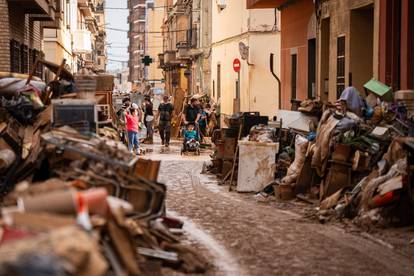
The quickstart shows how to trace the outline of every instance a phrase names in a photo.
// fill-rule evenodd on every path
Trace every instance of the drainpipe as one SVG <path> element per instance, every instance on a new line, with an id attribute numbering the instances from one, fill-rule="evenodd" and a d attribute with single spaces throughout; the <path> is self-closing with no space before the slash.
<path id="1" fill-rule="evenodd" d="M 281 82 L 279 78 L 274 72 L 274 55 L 272 52 L 270 55 L 270 70 L 275 79 L 277 80 L 278 84 L 279 100 L 279 111 L 281 108 Z"/>

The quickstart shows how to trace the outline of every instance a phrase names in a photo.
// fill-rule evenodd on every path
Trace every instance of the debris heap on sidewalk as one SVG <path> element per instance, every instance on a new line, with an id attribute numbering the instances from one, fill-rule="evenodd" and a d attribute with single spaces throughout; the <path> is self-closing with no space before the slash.
<path id="1" fill-rule="evenodd" d="M 30 274 L 71 275 L 144 275 L 161 274 L 161 267 L 169 267 L 188 273 L 205 272 L 209 263 L 194 250 L 180 243 L 178 238 L 169 230 L 182 227 L 182 222 L 165 216 L 165 206 L 166 186 L 157 182 L 160 162 L 131 157 L 126 147 L 118 141 L 91 133 L 84 134 L 69 126 L 56 127 L 53 122 L 51 95 L 55 91 L 50 85 L 42 84 L 41 88 L 25 84 L 14 93 L 0 93 L 0 181 L 1 201 L 0 240 L 0 275 Z M 54 86 L 63 83 L 63 79 L 55 79 Z"/>
<path id="2" fill-rule="evenodd" d="M 365 94 L 364 98 L 354 87 L 347 87 L 335 104 L 311 100 L 302 101 L 296 110 L 279 110 L 273 121 L 264 120 L 259 114 L 243 114 L 230 118 L 229 128 L 224 128 L 214 136 L 215 150 L 208 171 L 217 175 L 231 186 L 236 182 L 236 191 L 247 192 L 256 192 L 255 196 L 258 201 L 266 201 L 270 199 L 287 200 L 296 199 L 318 205 L 316 216 L 321 222 L 334 218 L 351 218 L 354 222 L 387 225 L 405 225 L 414 223 L 413 161 L 414 125 L 412 106 L 414 91 L 399 91 L 392 93 L 391 88 L 373 79 L 365 84 Z M 262 151 L 272 143 L 277 144 L 276 150 Z M 252 126 L 245 123 L 257 120 Z M 242 119 L 235 123 L 235 118 Z"/>

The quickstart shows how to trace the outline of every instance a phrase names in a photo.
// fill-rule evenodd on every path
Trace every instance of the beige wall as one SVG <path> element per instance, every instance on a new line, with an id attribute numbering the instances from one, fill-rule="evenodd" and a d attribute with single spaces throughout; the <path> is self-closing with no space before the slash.
<path id="1" fill-rule="evenodd" d="M 233 68 L 233 60 L 238 57 L 241 61 L 240 86 L 240 105 L 241 111 L 258 111 L 267 116 L 274 116 L 278 106 L 278 89 L 276 81 L 270 73 L 269 64 L 269 59 L 270 53 L 275 53 L 275 73 L 279 75 L 280 71 L 280 32 L 272 31 L 275 20 L 274 9 L 247 10 L 245 1 L 229 0 L 225 9 L 221 11 L 217 8 L 216 1 L 212 1 L 212 30 L 211 81 L 214 93 L 213 98 L 218 99 L 217 82 L 217 65 L 220 64 L 221 68 L 221 96 L 220 101 L 222 113 L 229 115 L 233 114 L 233 102 L 236 95 L 236 81 L 238 77 Z M 250 47 L 249 54 L 249 66 L 246 61 L 241 59 L 239 52 L 239 42 L 243 42 Z"/>
<path id="2" fill-rule="evenodd" d="M 74 73 L 76 66 L 74 59 L 72 55 L 72 35 L 69 29 L 64 28 L 62 29 L 44 29 L 43 51 L 44 51 L 46 60 L 58 64 L 62 63 L 62 59 L 66 59 L 66 63 Z"/>
<path id="3" fill-rule="evenodd" d="M 278 105 L 278 87 L 276 81 L 269 71 L 269 59 L 270 53 L 275 53 L 275 67 L 277 76 L 280 72 L 280 59 L 278 53 L 280 50 L 280 38 L 279 34 L 269 33 L 271 34 L 252 34 L 241 39 L 236 40 L 214 47 L 212 57 L 212 78 L 215 84 L 215 93 L 213 96 L 217 101 L 217 64 L 221 65 L 221 112 L 228 115 L 233 114 L 233 101 L 236 96 L 236 86 L 237 74 L 233 69 L 233 61 L 236 57 L 241 61 L 240 82 L 240 105 L 241 111 L 258 111 L 263 114 L 271 117 L 275 115 Z M 241 59 L 238 49 L 240 40 L 250 46 L 250 63 L 254 65 L 248 65 L 246 61 Z"/>

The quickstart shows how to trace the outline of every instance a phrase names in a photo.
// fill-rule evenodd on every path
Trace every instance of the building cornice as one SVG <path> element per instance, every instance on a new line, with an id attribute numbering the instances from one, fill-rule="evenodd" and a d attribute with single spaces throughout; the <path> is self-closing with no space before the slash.
<path id="1" fill-rule="evenodd" d="M 247 38 L 251 35 L 258 35 L 256 34 L 267 35 L 280 34 L 280 31 L 248 31 L 240 34 L 229 37 L 226 38 L 218 41 L 212 42 L 211 47 L 215 47 L 218 46 L 231 42 L 236 41 Z"/>

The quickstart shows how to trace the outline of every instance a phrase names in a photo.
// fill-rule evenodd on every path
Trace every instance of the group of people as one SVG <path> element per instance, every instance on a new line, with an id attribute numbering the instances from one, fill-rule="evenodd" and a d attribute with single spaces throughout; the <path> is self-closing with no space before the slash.
<path id="1" fill-rule="evenodd" d="M 158 112 L 154 113 L 154 107 L 150 96 L 146 95 L 141 107 L 136 104 L 131 102 L 130 98 L 124 98 L 122 107 L 118 112 L 119 119 L 121 127 L 121 134 L 123 141 L 127 143 L 130 151 L 140 155 L 140 145 L 139 136 L 140 132 L 145 126 L 146 130 L 146 137 L 143 142 L 149 144 L 153 144 L 154 126 L 158 126 L 161 142 L 164 147 L 169 147 L 171 135 L 171 122 L 173 115 L 174 108 L 170 101 L 170 97 L 165 95 L 158 108 Z M 211 113 L 209 104 L 201 105 L 198 99 L 192 98 L 189 103 L 184 109 L 181 119 L 181 123 L 185 125 L 186 130 L 189 130 L 188 133 L 184 132 L 183 135 L 185 139 L 190 137 L 196 139 L 201 142 L 207 134 L 207 130 Z"/>
<path id="2" fill-rule="evenodd" d="M 204 137 L 208 136 L 207 129 L 209 124 L 211 113 L 211 108 L 210 104 L 204 104 L 200 103 L 198 99 L 194 98 L 190 99 L 190 104 L 185 107 L 182 116 L 182 122 L 186 126 L 190 125 L 194 127 L 197 132 L 199 132 L 200 139 L 203 140 Z"/>
<path id="3" fill-rule="evenodd" d="M 135 103 L 131 103 L 130 98 L 124 98 L 122 106 L 118 113 L 121 129 L 121 137 L 124 142 L 128 144 L 129 151 L 132 153 L 140 154 L 140 147 L 139 134 L 145 125 L 146 131 L 146 138 L 144 139 L 144 143 L 153 144 L 154 122 L 157 122 L 162 142 L 162 144 L 168 147 L 169 146 L 170 138 L 171 120 L 173 111 L 173 106 L 169 101 L 169 96 L 164 96 L 163 101 L 159 106 L 158 111 L 156 116 L 154 116 L 153 105 L 150 96 L 146 95 L 141 108 Z"/>

